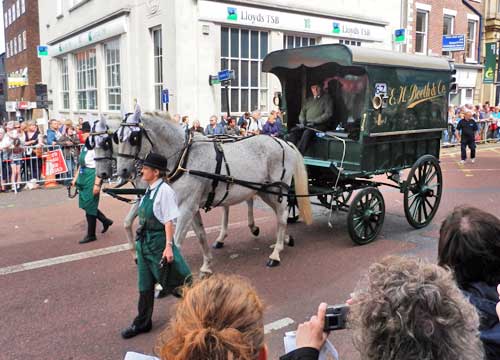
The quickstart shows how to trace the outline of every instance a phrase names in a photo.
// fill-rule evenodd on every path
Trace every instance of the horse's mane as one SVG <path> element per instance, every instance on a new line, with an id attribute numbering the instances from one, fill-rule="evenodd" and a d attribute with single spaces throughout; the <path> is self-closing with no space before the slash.
<path id="1" fill-rule="evenodd" d="M 164 121 L 167 121 L 173 124 L 177 124 L 176 123 L 171 116 L 169 112 L 155 111 L 149 111 L 144 113 L 145 116 L 148 116 L 152 118 L 157 119 Z"/>

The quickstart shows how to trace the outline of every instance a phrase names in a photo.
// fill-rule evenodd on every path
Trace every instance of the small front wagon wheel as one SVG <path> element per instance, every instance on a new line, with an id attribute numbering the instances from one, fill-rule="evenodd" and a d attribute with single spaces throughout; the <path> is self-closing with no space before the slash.
<path id="1" fill-rule="evenodd" d="M 435 216 L 441 200 L 443 182 L 441 169 L 438 161 L 433 155 L 425 155 L 418 159 L 411 169 L 406 182 L 404 192 L 404 207 L 405 215 L 409 224 L 415 228 L 422 228 L 429 224 Z"/>
<path id="2" fill-rule="evenodd" d="M 348 227 L 349 235 L 355 244 L 362 245 L 372 242 L 378 235 L 382 227 L 385 216 L 385 203 L 382 195 L 378 189 L 373 187 L 367 187 L 356 194 L 351 203 L 348 215 Z"/>

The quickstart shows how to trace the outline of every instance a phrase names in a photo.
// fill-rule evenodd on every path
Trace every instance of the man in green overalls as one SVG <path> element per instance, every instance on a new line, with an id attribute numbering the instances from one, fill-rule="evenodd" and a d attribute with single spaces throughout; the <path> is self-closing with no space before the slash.
<path id="1" fill-rule="evenodd" d="M 114 222 L 107 218 L 98 208 L 100 191 L 102 184 L 102 180 L 96 176 L 95 169 L 94 150 L 90 149 L 86 145 L 82 147 L 78 161 L 79 165 L 75 173 L 72 186 L 76 186 L 79 192 L 79 207 L 85 211 L 87 222 L 87 235 L 78 243 L 82 244 L 97 240 L 96 235 L 96 225 L 97 219 L 102 222 L 103 228 L 102 233 L 105 233 Z M 86 143 L 91 129 L 89 122 L 82 123 L 82 136 Z"/>
<path id="2" fill-rule="evenodd" d="M 142 171 L 142 179 L 150 185 L 142 198 L 139 209 L 139 228 L 137 232 L 136 250 L 137 256 L 138 282 L 139 293 L 138 314 L 131 325 L 122 331 L 122 338 L 127 339 L 142 333 L 149 332 L 152 327 L 152 317 L 154 302 L 154 285 L 162 279 L 166 279 L 164 271 L 168 270 L 167 281 L 160 281 L 165 291 L 174 293 L 176 288 L 183 285 L 191 280 L 191 273 L 187 265 L 173 242 L 174 227 L 172 222 L 179 214 L 174 191 L 163 179 L 167 168 L 167 159 L 159 154 L 150 153 L 144 161 Z M 163 261 L 165 269 L 159 268 Z"/>

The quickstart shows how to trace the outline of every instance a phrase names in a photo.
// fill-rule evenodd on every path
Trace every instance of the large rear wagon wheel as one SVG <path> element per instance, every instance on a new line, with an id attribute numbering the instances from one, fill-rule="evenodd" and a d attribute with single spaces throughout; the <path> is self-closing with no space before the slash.
<path id="1" fill-rule="evenodd" d="M 434 217 L 438 209 L 442 194 L 442 184 L 443 186 L 442 172 L 438 161 L 433 155 L 425 155 L 418 159 L 411 169 L 405 186 L 404 195 L 404 207 L 405 215 L 409 224 L 416 229 L 424 227 L 430 223 Z"/>
<path id="2" fill-rule="evenodd" d="M 378 189 L 373 187 L 367 187 L 358 192 L 351 202 L 348 215 L 348 227 L 349 235 L 355 244 L 362 245 L 372 242 L 379 234 L 383 224 L 385 216 L 385 203 L 382 195 Z"/>

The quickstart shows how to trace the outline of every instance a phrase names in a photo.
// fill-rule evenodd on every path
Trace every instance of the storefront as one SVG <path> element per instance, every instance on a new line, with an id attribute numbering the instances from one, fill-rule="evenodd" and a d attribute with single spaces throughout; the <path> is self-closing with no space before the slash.
<path id="1" fill-rule="evenodd" d="M 467 104 L 474 104 L 479 103 L 479 100 L 477 99 L 479 91 L 477 87 L 478 81 L 478 76 L 480 76 L 482 67 L 480 65 L 466 64 L 454 64 L 457 71 L 456 75 L 457 83 L 457 91 L 450 94 L 450 104 L 460 106 Z"/>

